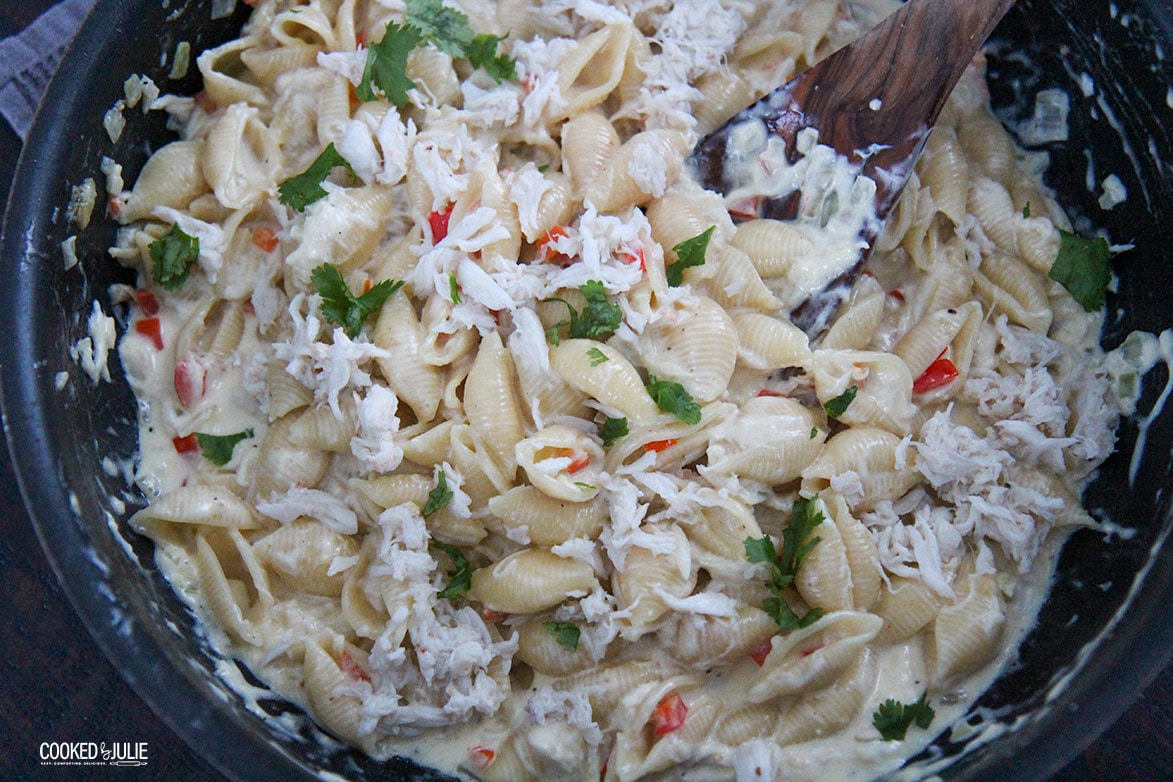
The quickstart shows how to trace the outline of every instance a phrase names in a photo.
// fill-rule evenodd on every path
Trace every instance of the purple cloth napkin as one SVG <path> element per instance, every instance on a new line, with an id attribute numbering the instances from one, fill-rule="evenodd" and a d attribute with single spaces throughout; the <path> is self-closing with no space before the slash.
<path id="1" fill-rule="evenodd" d="M 0 113 L 23 142 L 31 124 L 42 95 L 63 54 L 85 18 L 95 0 L 65 0 L 40 16 L 19 34 L 0 41 Z"/>

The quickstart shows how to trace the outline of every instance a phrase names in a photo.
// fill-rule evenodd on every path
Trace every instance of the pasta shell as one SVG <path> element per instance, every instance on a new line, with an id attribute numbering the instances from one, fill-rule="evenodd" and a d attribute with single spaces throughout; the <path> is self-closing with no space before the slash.
<path id="1" fill-rule="evenodd" d="M 160 206 L 181 210 L 185 209 L 197 198 L 210 190 L 200 166 L 201 141 L 176 141 L 162 147 L 151 156 L 144 165 L 118 217 L 119 223 L 126 224 L 147 218 L 155 208 Z"/>
<path id="2" fill-rule="evenodd" d="M 738 354 L 738 335 L 734 323 L 724 309 L 707 297 L 699 296 L 661 308 L 657 316 L 640 335 L 639 347 L 640 355 L 649 372 L 661 379 L 679 382 L 694 399 L 703 402 L 715 400 L 726 391 Z"/>
<path id="3" fill-rule="evenodd" d="M 516 614 L 531 614 L 554 607 L 570 596 L 589 593 L 597 584 L 593 571 L 588 565 L 559 557 L 543 549 L 526 549 L 508 556 L 495 564 L 473 572 L 469 597 L 494 610 Z"/>

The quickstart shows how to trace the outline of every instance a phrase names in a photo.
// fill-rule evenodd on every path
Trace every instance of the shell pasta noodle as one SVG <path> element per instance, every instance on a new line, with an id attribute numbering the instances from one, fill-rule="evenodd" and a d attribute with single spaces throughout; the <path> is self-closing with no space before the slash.
<path id="1" fill-rule="evenodd" d="M 1032 624 L 1065 533 L 1094 522 L 1077 504 L 1084 482 L 1113 448 L 1117 411 L 1096 339 L 1101 320 L 1048 274 L 1071 223 L 990 112 L 981 56 L 962 79 L 852 292 L 822 335 L 811 339 L 786 314 L 859 252 L 843 229 L 859 199 L 833 189 L 819 212 L 783 222 L 734 216 L 753 181 L 726 197 L 696 185 L 685 162 L 700 137 L 779 83 L 860 35 L 899 5 L 891 0 L 554 0 L 258 1 L 239 38 L 198 56 L 202 93 L 158 98 L 178 134 L 132 178 L 109 160 L 110 213 L 123 224 L 112 256 L 138 273 L 138 287 L 114 292 L 130 308 L 119 356 L 139 401 L 141 457 L 134 476 L 146 500 L 129 524 L 155 543 L 157 564 L 224 652 L 334 736 L 379 759 L 400 753 L 467 780 L 801 780 L 872 777 L 895 769 L 958 719 L 1005 666 Z M 907 704 L 916 721 L 893 737 L 888 703 Z"/>

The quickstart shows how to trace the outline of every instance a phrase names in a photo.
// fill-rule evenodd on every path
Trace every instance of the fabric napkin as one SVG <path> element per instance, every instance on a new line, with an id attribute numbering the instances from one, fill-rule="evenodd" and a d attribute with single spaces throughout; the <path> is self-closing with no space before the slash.
<path id="1" fill-rule="evenodd" d="M 26 136 L 45 88 L 67 48 L 93 4 L 94 0 L 64 0 L 40 16 L 19 34 L 0 41 L 0 113 L 22 141 Z"/>

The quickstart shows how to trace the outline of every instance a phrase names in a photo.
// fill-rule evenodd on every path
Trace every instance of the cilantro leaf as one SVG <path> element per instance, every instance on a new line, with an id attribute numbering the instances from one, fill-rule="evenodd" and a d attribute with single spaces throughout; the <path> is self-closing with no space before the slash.
<path id="1" fill-rule="evenodd" d="M 440 50 L 457 58 L 466 56 L 466 50 L 476 36 L 468 25 L 468 18 L 463 12 L 443 5 L 442 0 L 408 0 L 406 4 L 406 13 L 405 20 Z"/>
<path id="2" fill-rule="evenodd" d="M 814 509 L 817 497 L 801 498 L 795 502 L 791 523 L 783 533 L 783 544 L 781 553 L 776 552 L 772 541 L 767 535 L 759 539 L 747 538 L 744 543 L 747 558 L 749 562 L 770 564 L 766 587 L 770 594 L 763 602 L 763 608 L 779 626 L 788 629 L 799 629 L 809 626 L 822 617 L 822 608 L 813 608 L 801 617 L 793 612 L 783 595 L 783 591 L 792 585 L 796 574 L 804 559 L 821 539 L 811 536 L 813 529 L 825 520 L 824 514 Z"/>
<path id="3" fill-rule="evenodd" d="M 670 413 L 685 423 L 691 425 L 699 424 L 701 418 L 701 408 L 685 390 L 681 384 L 670 381 L 663 381 L 656 379 L 654 375 L 649 375 L 647 386 L 648 393 L 656 403 L 660 410 Z"/>
<path id="4" fill-rule="evenodd" d="M 577 650 L 581 632 L 580 628 L 573 623 L 565 622 L 548 621 L 543 623 L 543 626 L 554 638 L 559 645 L 569 652 L 573 652 Z"/>
<path id="5" fill-rule="evenodd" d="M 453 304 L 460 304 L 462 300 L 459 294 L 459 286 L 456 277 L 454 273 L 449 273 L 449 296 Z"/>
<path id="6" fill-rule="evenodd" d="M 884 701 L 873 715 L 873 723 L 885 741 L 903 740 L 909 727 L 915 723 L 920 729 L 927 729 L 936 715 L 934 711 L 928 704 L 926 691 L 915 703 L 903 704 L 891 698 Z"/>
<path id="7" fill-rule="evenodd" d="M 447 571 L 449 581 L 446 587 L 438 592 L 439 597 L 447 599 L 457 598 L 467 592 L 471 587 L 472 570 L 469 562 L 459 548 L 433 539 L 432 544 L 448 556 L 452 562 L 454 568 Z"/>
<path id="8" fill-rule="evenodd" d="M 337 267 L 329 263 L 324 263 L 311 271 L 311 281 L 317 292 L 322 296 L 321 312 L 331 323 L 342 327 L 349 338 L 353 339 L 357 337 L 365 319 L 379 310 L 389 296 L 394 293 L 403 285 L 402 281 L 385 280 L 373 286 L 360 296 L 356 297 L 350 291 Z"/>
<path id="9" fill-rule="evenodd" d="M 600 432 L 604 447 L 609 446 L 619 439 L 627 435 L 629 431 L 627 418 L 623 417 L 616 418 L 606 417 Z"/>
<path id="10" fill-rule="evenodd" d="M 559 298 L 551 298 L 546 301 L 559 301 L 566 305 L 569 311 L 569 320 L 561 322 L 547 330 L 551 335 L 551 341 L 558 345 L 557 328 L 567 324 L 569 338 L 585 338 L 603 341 L 612 336 L 622 322 L 622 310 L 618 305 L 609 303 L 603 283 L 597 280 L 591 280 L 578 287 L 586 301 L 586 305 L 581 312 L 576 311 L 568 302 Z"/>
<path id="11" fill-rule="evenodd" d="M 238 433 L 227 435 L 215 435 L 198 432 L 194 433 L 203 456 L 217 466 L 225 466 L 232 458 L 235 446 L 240 442 L 254 437 L 254 430 L 250 428 Z"/>
<path id="12" fill-rule="evenodd" d="M 304 173 L 290 178 L 280 185 L 278 189 L 280 202 L 299 212 L 304 211 L 305 207 L 328 195 L 321 184 L 336 167 L 344 167 L 353 173 L 350 163 L 342 157 L 331 141 Z"/>
<path id="13" fill-rule="evenodd" d="M 189 275 L 191 267 L 198 259 L 199 251 L 199 238 L 190 236 L 180 229 L 176 224 L 167 233 L 150 244 L 148 249 L 153 262 L 153 274 L 155 281 L 168 290 L 177 290 L 182 287 Z"/>
<path id="14" fill-rule="evenodd" d="M 597 347 L 592 347 L 587 352 L 592 367 L 597 366 L 609 360 L 609 357 Z"/>
<path id="15" fill-rule="evenodd" d="M 409 26 L 418 29 L 422 36 L 440 50 L 456 58 L 467 58 L 474 67 L 482 68 L 499 83 L 516 78 L 516 61 L 505 55 L 498 55 L 497 51 L 502 38 L 488 34 L 475 34 L 468 24 L 468 18 L 462 11 L 444 6 L 441 0 L 407 0 L 405 19 Z"/>
<path id="16" fill-rule="evenodd" d="M 497 36 L 486 34 L 477 34 L 468 48 L 468 58 L 471 64 L 475 67 L 481 68 L 498 83 L 517 80 L 516 60 L 504 54 L 498 55 L 497 50 L 503 39 Z"/>
<path id="17" fill-rule="evenodd" d="M 836 419 L 843 415 L 854 400 L 858 392 L 858 386 L 850 386 L 847 390 L 838 396 L 828 401 L 824 404 L 824 408 L 828 416 Z"/>
<path id="18" fill-rule="evenodd" d="M 782 568 L 791 575 L 795 574 L 808 554 L 821 539 L 817 537 L 810 537 L 814 529 L 825 520 L 824 514 L 817 509 L 817 496 L 809 498 L 801 497 L 793 504 L 791 523 L 783 534 L 783 548 L 780 558 Z"/>
<path id="19" fill-rule="evenodd" d="M 449 504 L 453 498 L 453 493 L 447 484 L 446 474 L 441 470 L 437 476 L 436 486 L 430 492 L 421 513 L 426 518 Z"/>
<path id="20" fill-rule="evenodd" d="M 665 271 L 668 284 L 674 287 L 680 286 L 683 282 L 683 273 L 685 269 L 705 264 L 705 256 L 709 242 L 715 229 L 715 225 L 710 227 L 697 236 L 679 243 L 672 248 L 677 255 L 677 261 L 667 266 Z"/>
<path id="21" fill-rule="evenodd" d="M 409 103 L 408 92 L 416 86 L 407 73 L 407 65 L 410 52 L 422 42 L 421 31 L 409 24 L 401 26 L 389 21 L 381 41 L 368 47 L 362 78 L 355 91 L 356 97 L 365 102 L 377 100 L 381 95 L 401 109 Z"/>
<path id="22" fill-rule="evenodd" d="M 1109 265 L 1110 249 L 1105 239 L 1101 237 L 1089 239 L 1060 229 L 1060 247 L 1049 273 L 1050 278 L 1060 283 L 1087 312 L 1096 312 L 1104 306 L 1107 288 L 1111 278 Z"/>

